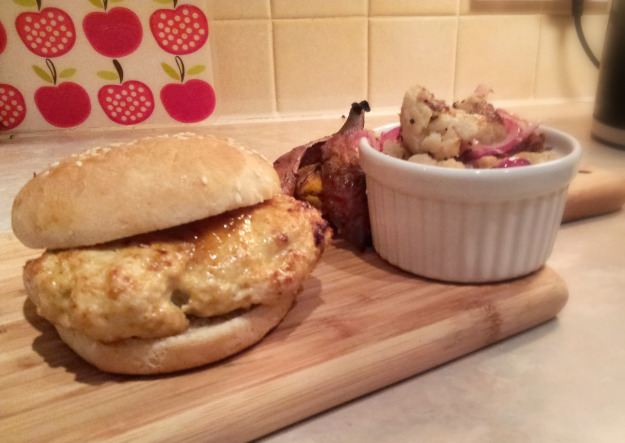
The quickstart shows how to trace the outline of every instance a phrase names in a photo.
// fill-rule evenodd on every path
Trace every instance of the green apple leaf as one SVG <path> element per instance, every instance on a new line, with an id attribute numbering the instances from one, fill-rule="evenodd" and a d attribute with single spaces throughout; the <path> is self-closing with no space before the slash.
<path id="1" fill-rule="evenodd" d="M 163 69 L 167 74 L 168 75 L 175 80 L 179 81 L 182 79 L 181 78 L 178 72 L 172 67 L 166 63 L 163 62 L 161 65 Z"/>
<path id="2" fill-rule="evenodd" d="M 205 65 L 196 65 L 187 70 L 187 74 L 190 75 L 195 75 L 199 74 L 205 70 Z"/>
<path id="3" fill-rule="evenodd" d="M 76 69 L 74 68 L 68 68 L 63 70 L 58 74 L 59 78 L 68 78 L 72 76 L 76 73 Z"/>
<path id="4" fill-rule="evenodd" d="M 119 80 L 119 76 L 116 72 L 110 71 L 97 71 L 97 76 L 103 79 L 108 80 Z"/>
<path id="5" fill-rule="evenodd" d="M 54 84 L 54 82 L 51 76 L 43 69 L 38 66 L 34 65 L 33 64 L 33 69 L 38 76 L 45 81 L 49 83 Z"/>
<path id="6" fill-rule="evenodd" d="M 89 0 L 89 2 L 100 9 L 104 9 L 104 6 L 101 0 Z"/>
<path id="7" fill-rule="evenodd" d="M 164 3 L 169 3 L 173 0 L 153 0 L 159 3 L 166 4 Z"/>
<path id="8" fill-rule="evenodd" d="M 36 0 L 13 0 L 14 2 L 15 3 L 21 6 L 28 7 L 38 6 Z"/>

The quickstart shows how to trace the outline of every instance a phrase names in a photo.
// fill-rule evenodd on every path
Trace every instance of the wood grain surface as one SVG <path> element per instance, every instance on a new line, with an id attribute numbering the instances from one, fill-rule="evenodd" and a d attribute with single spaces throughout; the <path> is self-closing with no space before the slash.
<path id="1" fill-rule="evenodd" d="M 570 185 L 567 194 L 567 198 L 563 216 L 563 223 L 589 217 L 605 214 L 619 210 L 625 202 L 625 177 L 614 172 L 582 164 Z"/>
<path id="2" fill-rule="evenodd" d="M 523 279 L 488 285 L 452 285 L 421 279 L 393 268 L 372 252 L 359 253 L 339 242 L 328 249 L 286 319 L 256 346 L 217 364 L 164 376 L 139 377 L 105 374 L 84 362 L 62 343 L 52 326 L 36 315 L 34 305 L 26 299 L 21 280 L 22 263 L 41 252 L 25 249 L 11 234 L 0 234 L 0 291 L 0 433 L 6 441 L 129 441 L 243 441 L 258 437 L 334 406 L 419 373 L 553 318 L 564 307 L 569 293 L 562 279 L 548 266 Z"/>

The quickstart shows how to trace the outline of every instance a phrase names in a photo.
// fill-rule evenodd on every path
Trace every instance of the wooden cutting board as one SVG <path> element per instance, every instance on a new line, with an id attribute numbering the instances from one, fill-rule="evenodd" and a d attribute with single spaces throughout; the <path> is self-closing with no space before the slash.
<path id="1" fill-rule="evenodd" d="M 553 318 L 565 305 L 568 294 L 565 284 L 548 266 L 528 277 L 506 283 L 483 285 L 451 285 L 421 279 L 393 268 L 372 252 L 358 253 L 340 242 L 327 250 L 297 302 L 283 322 L 258 345 L 220 363 L 167 376 L 137 377 L 104 374 L 80 359 L 61 342 L 52 326 L 37 316 L 33 304 L 27 301 L 20 278 L 24 261 L 40 252 L 25 249 L 11 234 L 0 234 L 0 380 L 0 434 L 5 441 L 85 441 L 102 440 L 181 441 L 247 441 L 458 357 Z"/>
<path id="2" fill-rule="evenodd" d="M 571 221 L 612 212 L 619 210 L 625 202 L 625 177 L 613 172 L 597 168 L 590 165 L 582 165 L 569 187 L 563 217 L 563 222 Z"/>
<path id="3" fill-rule="evenodd" d="M 258 345 L 222 362 L 194 370 L 159 377 L 133 377 L 104 374 L 83 361 L 62 343 L 52 326 L 37 316 L 33 305 L 26 300 L 21 278 L 22 263 L 42 252 L 25 248 L 9 233 L 0 234 L 0 436 L 6 441 L 133 440 L 166 441 L 194 440 L 199 441 L 250 440 L 357 397 L 419 373 L 553 318 L 564 307 L 569 293 L 562 279 L 548 266 L 523 279 L 492 285 L 451 285 L 425 280 L 402 272 L 385 263 L 374 252 L 359 253 L 340 243 L 328 248 L 287 318 Z M 584 166 L 569 188 L 563 222 L 619 210 L 625 200 L 625 181 L 619 175 Z"/>

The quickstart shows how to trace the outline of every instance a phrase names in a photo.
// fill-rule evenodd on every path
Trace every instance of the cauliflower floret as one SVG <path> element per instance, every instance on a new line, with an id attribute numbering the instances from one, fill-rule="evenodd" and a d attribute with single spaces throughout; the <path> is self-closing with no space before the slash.
<path id="1" fill-rule="evenodd" d="M 471 124 L 470 134 L 461 134 L 461 137 L 466 140 L 474 139 L 484 144 L 491 144 L 506 137 L 506 129 L 502 119 L 492 104 L 488 103 L 487 99 L 488 95 L 492 90 L 479 86 L 475 93 L 464 100 L 454 103 L 453 107 L 460 119 L 469 119 Z"/>
<path id="2" fill-rule="evenodd" d="M 487 145 L 495 143 L 502 140 L 506 137 L 506 129 L 503 123 L 490 122 L 484 121 L 484 123 L 478 125 L 478 130 L 473 138 L 483 144 Z"/>
<path id="3" fill-rule="evenodd" d="M 545 162 L 554 159 L 552 151 L 534 152 L 523 151 L 518 153 L 511 157 L 511 159 L 522 158 L 528 161 L 532 164 L 537 164 Z"/>
<path id="4" fill-rule="evenodd" d="M 461 141 L 456 132 L 451 125 L 451 121 L 446 112 L 450 111 L 443 101 L 436 100 L 430 92 L 418 85 L 409 89 L 405 94 L 400 114 L 401 132 L 403 142 L 408 151 L 413 154 L 430 153 L 437 159 L 443 159 L 459 155 Z"/>
<path id="5" fill-rule="evenodd" d="M 442 133 L 434 132 L 429 133 L 423 140 L 420 147 L 421 152 L 426 152 L 432 154 L 433 157 L 438 160 L 442 160 L 454 157 L 459 155 L 462 140 L 458 136 L 454 128 L 450 127 Z"/>
<path id="6" fill-rule="evenodd" d="M 553 159 L 553 155 L 551 151 L 535 152 L 523 151 L 515 154 L 507 159 L 513 161 L 520 159 L 526 160 L 531 164 L 539 164 Z M 492 155 L 488 155 L 480 158 L 475 162 L 475 168 L 484 169 L 495 168 L 505 160 Z"/>
<path id="7" fill-rule="evenodd" d="M 496 157 L 496 156 L 491 155 L 487 155 L 478 159 L 475 163 L 475 167 L 481 169 L 486 169 L 493 168 L 498 165 L 501 161 L 501 159 Z"/>
<path id="8" fill-rule="evenodd" d="M 400 140 L 387 140 L 383 145 L 383 152 L 392 157 L 403 159 L 407 158 L 410 154 L 403 145 Z"/>
<path id="9" fill-rule="evenodd" d="M 442 167 L 464 169 L 465 165 L 461 162 L 454 159 L 449 159 L 438 161 L 429 155 L 425 153 L 419 153 L 421 154 L 416 154 L 407 159 L 412 162 L 422 164 Z"/>
<path id="10" fill-rule="evenodd" d="M 421 154 L 416 154 L 409 157 L 408 161 L 420 164 L 430 165 L 432 166 L 436 166 L 437 162 L 437 161 L 427 154 L 425 153 L 419 153 Z"/>
<path id="11" fill-rule="evenodd" d="M 451 108 L 442 100 L 436 99 L 433 94 L 419 85 L 410 88 L 404 95 L 400 115 L 401 143 L 404 149 L 396 143 L 384 148 L 385 152 L 399 158 L 408 158 L 412 162 L 449 167 L 464 167 L 485 169 L 502 166 L 507 167 L 541 163 L 551 159 L 551 152 L 544 152 L 544 136 L 529 131 L 527 123 L 495 107 L 487 101 L 488 94 L 493 91 L 484 86 L 478 87 L 473 95 L 464 100 L 455 102 Z M 480 158 L 480 156 L 489 152 L 502 152 L 500 156 L 487 155 Z M 508 159 L 508 155 L 518 150 L 524 150 Z M 460 159 L 471 162 L 467 167 Z M 518 137 L 522 134 L 524 138 L 515 140 L 514 136 Z"/>
<path id="12" fill-rule="evenodd" d="M 506 130 L 501 118 L 490 104 L 486 103 L 486 95 L 475 95 L 460 103 L 454 105 L 457 109 L 449 108 L 444 101 L 435 99 L 433 94 L 418 85 L 409 89 L 404 96 L 400 116 L 401 129 L 403 141 L 406 147 L 412 154 L 429 153 L 437 160 L 441 160 L 456 157 L 461 153 L 463 142 L 477 141 L 484 144 L 490 144 L 503 139 L 506 135 Z"/>
<path id="13" fill-rule="evenodd" d="M 535 152 L 523 151 L 515 154 L 507 159 L 513 161 L 521 159 L 527 160 L 531 164 L 537 164 L 546 162 L 554 158 L 551 151 Z M 504 159 L 489 155 L 480 158 L 476 161 L 474 167 L 482 169 L 487 169 L 496 167 L 502 163 Z"/>
<path id="14" fill-rule="evenodd" d="M 428 134 L 428 127 L 432 119 L 435 119 L 442 106 L 444 109 L 444 103 L 434 99 L 434 96 L 427 90 L 419 86 L 414 86 L 405 93 L 400 114 L 401 133 L 403 142 L 406 147 L 411 153 L 416 154 L 423 152 L 421 148 L 421 143 Z"/>
<path id="15" fill-rule="evenodd" d="M 452 158 L 437 162 L 437 166 L 451 168 L 461 169 L 465 169 L 466 167 L 463 163 L 455 159 Z"/>
<path id="16" fill-rule="evenodd" d="M 412 145 L 417 145 L 421 142 L 434 111 L 429 105 L 434 99 L 433 95 L 425 89 L 419 86 L 414 86 L 405 93 L 400 113 L 400 122 L 402 130 L 402 137 L 407 147 L 412 150 Z"/>
<path id="17" fill-rule="evenodd" d="M 472 140 L 476 135 L 482 122 L 483 116 L 468 114 L 461 112 L 457 112 L 451 109 L 448 112 L 439 114 L 438 118 L 430 122 L 428 129 L 431 132 L 437 132 L 443 134 L 451 129 L 453 129 L 458 137 L 465 140 Z"/>

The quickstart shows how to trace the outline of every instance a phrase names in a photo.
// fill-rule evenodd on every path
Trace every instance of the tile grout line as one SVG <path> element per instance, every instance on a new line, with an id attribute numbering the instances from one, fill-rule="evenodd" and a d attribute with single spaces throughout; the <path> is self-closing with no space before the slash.
<path id="1" fill-rule="evenodd" d="M 535 57 L 534 62 L 534 66 L 532 82 L 531 94 L 530 99 L 536 99 L 536 91 L 538 71 L 539 60 L 540 42 L 542 37 L 544 22 L 544 14 L 539 14 L 541 15 L 537 15 L 539 23 L 538 24 L 538 36 L 536 44 L 536 49 L 534 53 Z"/>
<path id="2" fill-rule="evenodd" d="M 458 51 L 460 20 L 460 0 L 457 4 L 456 17 L 456 27 L 455 31 L 456 33 L 455 37 L 454 52 L 453 69 L 452 92 L 451 97 L 452 95 L 453 100 L 457 100 L 457 82 L 458 74 L 457 76 L 458 58 Z"/>
<path id="3" fill-rule="evenodd" d="M 366 57 L 367 68 L 366 71 L 366 87 L 365 96 L 369 103 L 371 102 L 371 71 L 371 60 L 370 56 L 371 50 L 370 51 L 371 43 L 371 18 L 370 14 L 371 8 L 371 0 L 366 2 L 366 17 L 367 21 L 366 26 L 366 36 L 367 40 L 365 57 Z"/>
<path id="4" fill-rule="evenodd" d="M 275 48 L 276 45 L 275 40 L 274 24 L 273 9 L 273 0 L 270 0 L 269 7 L 269 18 L 271 34 L 271 56 L 272 64 L 271 68 L 274 85 L 273 101 L 272 105 L 273 109 L 273 113 L 277 116 L 281 115 L 280 114 L 278 108 L 278 83 L 276 64 L 276 56 L 277 52 Z"/>

